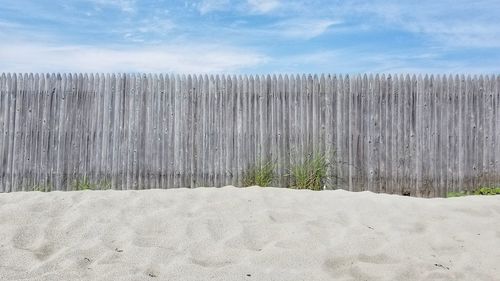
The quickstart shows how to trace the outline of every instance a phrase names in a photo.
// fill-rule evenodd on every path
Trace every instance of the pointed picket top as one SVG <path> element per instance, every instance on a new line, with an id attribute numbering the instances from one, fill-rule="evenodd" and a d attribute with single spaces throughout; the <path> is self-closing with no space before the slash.
<path id="1" fill-rule="evenodd" d="M 359 76 L 360 78 L 363 82 L 368 81 L 368 75 L 367 73 L 363 73 L 362 75 L 360 74 Z"/>
<path id="2" fill-rule="evenodd" d="M 175 89 L 177 90 L 178 87 L 179 89 L 182 80 L 182 76 L 178 74 L 175 74 L 174 77 L 173 82 L 174 80 Z"/>
<path id="3" fill-rule="evenodd" d="M 495 80 L 496 79 L 496 75 L 495 74 L 491 74 L 491 73 L 484 76 L 488 76 L 490 80 L 491 82 L 491 80 Z"/>
<path id="4" fill-rule="evenodd" d="M 300 78 L 302 81 L 306 81 L 307 79 L 307 78 L 306 74 L 302 74 L 300 77 Z"/>
<path id="5" fill-rule="evenodd" d="M 92 75 L 93 76 L 89 76 L 89 74 L 85 73 L 83 75 L 83 80 L 82 82 L 84 83 L 83 88 L 86 89 L 87 87 L 86 83 L 87 84 L 88 84 L 90 79 L 90 77 L 95 77 Z"/>
<path id="6" fill-rule="evenodd" d="M 409 73 L 407 73 L 404 75 L 404 79 L 405 83 L 411 83 L 411 77 Z"/>
<path id="7" fill-rule="evenodd" d="M 278 85 L 276 84 L 277 82 L 277 75 L 276 74 L 272 74 L 272 80 L 271 78 L 272 85 Z"/>
<path id="8" fill-rule="evenodd" d="M 484 78 L 483 74 L 480 74 L 478 78 L 478 80 L 480 83 L 479 87 L 480 86 L 481 87 L 480 90 L 484 90 Z"/>
<path id="9" fill-rule="evenodd" d="M 288 74 L 285 74 L 285 76 L 283 78 L 286 84 L 287 82 L 287 85 L 290 81 L 290 77 L 288 77 Z"/>
<path id="10" fill-rule="evenodd" d="M 343 74 L 339 74 L 337 78 L 340 82 L 341 79 L 343 83 L 344 77 L 344 75 Z"/>
<path id="11" fill-rule="evenodd" d="M 119 87 L 119 82 L 121 78 L 121 74 L 117 74 L 113 73 L 111 76 L 111 82 L 112 92 L 115 92 Z"/>
<path id="12" fill-rule="evenodd" d="M 319 81 L 319 76 L 316 74 L 310 74 L 310 76 L 311 76 L 313 81 Z"/>
<path id="13" fill-rule="evenodd" d="M 199 83 L 198 75 L 196 74 L 192 76 L 192 87 L 194 91 L 197 91 L 199 87 L 198 81 Z"/>
<path id="14" fill-rule="evenodd" d="M 373 73 L 369 73 L 368 76 L 368 81 L 373 82 L 374 81 L 374 77 Z"/>
<path id="15" fill-rule="evenodd" d="M 182 85 L 186 84 L 187 80 L 187 75 L 186 74 L 182 74 L 181 77 L 181 85 Z"/>
<path id="16" fill-rule="evenodd" d="M 279 74 L 277 78 L 277 81 L 278 85 L 277 83 L 278 89 L 276 90 L 284 92 L 284 89 L 283 78 L 281 74 Z"/>
<path id="17" fill-rule="evenodd" d="M 412 74 L 411 79 L 412 83 L 416 83 L 417 79 L 417 76 L 414 74 Z"/>
<path id="18" fill-rule="evenodd" d="M 200 81 L 204 81 L 203 82 L 209 81 L 209 78 L 207 74 L 202 74 L 204 75 L 200 75 Z"/>
<path id="19" fill-rule="evenodd" d="M 398 74 L 394 74 L 392 78 L 394 82 L 393 81 L 394 87 L 392 88 L 398 87 L 399 83 L 399 76 Z"/>
<path id="20" fill-rule="evenodd" d="M 472 82 L 472 78 L 470 74 L 467 74 L 465 80 L 467 84 L 470 84 Z"/>
<path id="21" fill-rule="evenodd" d="M 493 80 L 493 75 L 489 74 L 486 74 L 485 76 L 485 80 L 489 81 L 489 82 Z"/>
<path id="22" fill-rule="evenodd" d="M 259 75 L 255 75 L 254 80 L 257 87 L 261 84 L 261 80 Z"/>
<path id="23" fill-rule="evenodd" d="M 196 77 L 198 85 L 198 88 L 201 88 L 202 83 L 203 79 L 203 74 L 197 74 Z"/>
<path id="24" fill-rule="evenodd" d="M 254 83 L 253 84 L 254 89 L 257 88 L 258 85 L 256 84 L 254 75 L 252 73 L 251 75 L 250 73 L 249 78 L 250 83 Z"/>
<path id="25" fill-rule="evenodd" d="M 249 80 L 247 75 L 244 75 L 242 79 L 243 79 L 244 83 L 244 85 L 248 85 L 245 87 L 247 87 L 247 91 L 250 89 L 248 89 L 250 85 L 249 84 Z"/>
<path id="26" fill-rule="evenodd" d="M 425 87 L 426 85 L 430 85 L 434 84 L 433 80 L 434 81 L 432 76 L 430 77 L 426 74 L 422 79 L 422 74 L 419 74 L 418 77 L 418 83 L 419 87 L 421 86 Z"/>
<path id="27" fill-rule="evenodd" d="M 490 90 L 491 83 L 490 85 L 490 76 L 487 74 L 485 74 L 483 79 L 484 85 L 483 83 L 484 91 L 486 96 L 490 95 L 491 91 Z"/>
<path id="28" fill-rule="evenodd" d="M 277 79 L 278 81 L 282 81 L 283 79 L 283 78 L 282 74 L 278 74 Z"/>
<path id="29" fill-rule="evenodd" d="M 448 76 L 445 74 L 444 73 L 441 79 L 439 79 L 439 75 L 438 73 L 436 81 L 438 81 L 442 83 L 444 84 L 442 85 L 448 85 L 448 83 L 453 83 L 453 76 L 451 76 L 451 74 Z"/>
<path id="30" fill-rule="evenodd" d="M 460 76 L 459 74 L 455 74 L 455 77 L 452 79 L 450 80 L 454 82 L 454 84 L 460 83 Z"/>

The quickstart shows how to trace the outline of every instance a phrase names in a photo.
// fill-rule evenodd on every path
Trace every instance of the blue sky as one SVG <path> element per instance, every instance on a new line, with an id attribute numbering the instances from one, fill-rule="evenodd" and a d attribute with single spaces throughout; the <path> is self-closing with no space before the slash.
<path id="1" fill-rule="evenodd" d="M 363 72 L 460 73 L 500 73 L 500 1 L 425 0 L 413 1 L 390 0 L 356 1 L 317 0 L 303 1 L 266 0 L 202 0 L 198 1 L 156 0 L 143 1 L 135 0 L 0 0 L 0 72 L 120 72 L 243 73 L 359 73 Z"/>

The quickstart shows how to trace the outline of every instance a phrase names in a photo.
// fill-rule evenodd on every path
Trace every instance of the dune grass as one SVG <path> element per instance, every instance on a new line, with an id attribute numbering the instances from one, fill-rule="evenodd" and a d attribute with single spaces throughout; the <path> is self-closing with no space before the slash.
<path id="1" fill-rule="evenodd" d="M 322 190 L 326 184 L 328 163 L 326 159 L 325 155 L 317 153 L 311 153 L 306 156 L 303 162 L 297 164 L 291 167 L 289 175 L 291 180 L 291 188 L 301 189 Z"/>
<path id="2" fill-rule="evenodd" d="M 268 161 L 263 163 L 262 165 L 256 165 L 252 167 L 244 174 L 243 183 L 244 187 L 253 186 L 258 186 L 265 187 L 271 185 L 275 177 L 275 165 L 272 161 Z"/>
<path id="3" fill-rule="evenodd" d="M 97 183 L 90 182 L 87 177 L 85 177 L 77 179 L 73 182 L 71 190 L 75 191 L 92 190 L 107 190 L 111 188 L 111 184 L 107 181 L 101 181 Z"/>
<path id="4" fill-rule="evenodd" d="M 39 184 L 41 185 L 36 185 L 32 187 L 32 191 L 47 192 L 51 192 L 52 190 L 52 186 L 48 184 Z"/>
<path id="5" fill-rule="evenodd" d="M 500 195 L 500 187 L 480 187 L 471 192 L 462 191 L 460 192 L 448 192 L 447 194 L 447 198 L 458 197 L 466 196 L 471 195 Z"/>

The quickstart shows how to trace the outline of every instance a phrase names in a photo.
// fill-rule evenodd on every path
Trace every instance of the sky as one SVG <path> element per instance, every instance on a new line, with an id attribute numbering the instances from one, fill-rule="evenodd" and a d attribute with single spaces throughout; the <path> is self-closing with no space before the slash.
<path id="1" fill-rule="evenodd" d="M 347 1 L 325 0 L 208 0 L 188 1 L 166 0 L 0 0 L 0 72 L 118 72 L 254 74 L 279 73 L 452 73 L 473 73 L 500 74 L 500 1 L 426 0 L 412 1 L 398 0 Z"/>

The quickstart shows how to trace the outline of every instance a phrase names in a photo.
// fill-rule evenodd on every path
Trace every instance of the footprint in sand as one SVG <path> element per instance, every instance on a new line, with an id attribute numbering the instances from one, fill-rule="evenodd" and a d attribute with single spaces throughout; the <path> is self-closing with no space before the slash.
<path id="1" fill-rule="evenodd" d="M 377 277 L 369 274 L 362 269 L 363 263 L 382 265 L 394 264 L 399 263 L 399 260 L 390 257 L 384 254 L 370 255 L 360 254 L 356 256 L 334 257 L 326 259 L 323 265 L 324 269 L 329 272 L 331 276 L 337 278 L 345 275 L 349 275 L 357 280 L 379 280 Z"/>
<path id="2" fill-rule="evenodd" d="M 22 226 L 18 228 L 13 237 L 12 240 L 14 247 L 18 249 L 27 249 L 31 248 L 36 245 L 41 244 L 43 238 L 44 236 L 39 226 L 33 225 L 27 226 Z"/>
<path id="3" fill-rule="evenodd" d="M 35 256 L 38 260 L 43 261 L 47 260 L 50 256 L 54 254 L 55 250 L 52 244 L 44 244 L 35 250 L 34 253 Z"/>

